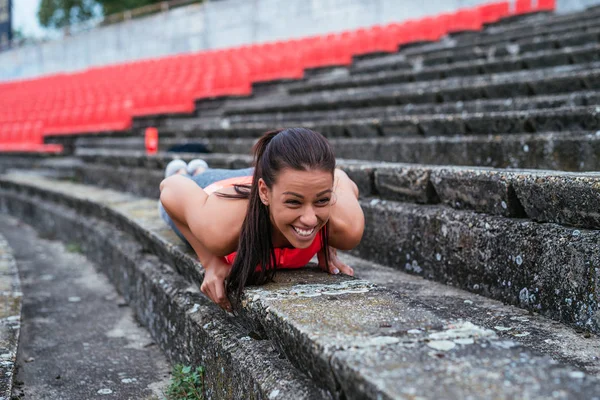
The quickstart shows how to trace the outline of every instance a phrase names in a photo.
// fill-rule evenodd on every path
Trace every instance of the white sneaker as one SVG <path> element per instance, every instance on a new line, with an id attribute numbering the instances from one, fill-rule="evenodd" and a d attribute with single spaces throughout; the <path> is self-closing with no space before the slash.
<path id="1" fill-rule="evenodd" d="M 168 163 L 165 169 L 165 178 L 166 178 L 175 174 L 180 170 L 182 169 L 186 169 L 187 171 L 188 165 L 185 161 L 184 161 L 180 159 L 174 159 Z"/>
<path id="2" fill-rule="evenodd" d="M 200 159 L 194 159 L 189 162 L 187 166 L 187 170 L 189 175 L 194 176 L 199 174 L 203 172 L 210 167 L 208 165 L 204 160 Z"/>

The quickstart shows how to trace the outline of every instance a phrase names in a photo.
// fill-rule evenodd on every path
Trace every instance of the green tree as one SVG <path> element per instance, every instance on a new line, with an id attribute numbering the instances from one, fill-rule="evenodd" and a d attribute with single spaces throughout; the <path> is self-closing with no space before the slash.
<path id="1" fill-rule="evenodd" d="M 85 21 L 96 16 L 98 8 L 98 3 L 94 0 L 42 0 L 38 12 L 38 19 L 41 25 L 47 28 L 63 28 L 76 23 Z"/>
<path id="2" fill-rule="evenodd" d="M 148 5 L 162 2 L 164 0 L 98 0 L 96 1 L 102 5 L 103 15 L 107 16 L 113 14 L 118 13 Z"/>
<path id="3" fill-rule="evenodd" d="M 38 19 L 41 25 L 47 28 L 63 28 L 76 23 L 83 22 L 97 16 L 102 15 L 106 16 L 149 5 L 162 2 L 164 0 L 42 0 L 38 12 Z"/>

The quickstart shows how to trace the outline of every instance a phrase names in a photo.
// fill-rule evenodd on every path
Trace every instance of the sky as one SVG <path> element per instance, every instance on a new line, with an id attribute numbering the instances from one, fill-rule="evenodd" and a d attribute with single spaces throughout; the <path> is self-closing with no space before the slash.
<path id="1" fill-rule="evenodd" d="M 37 11 L 41 0 L 13 0 L 13 28 L 16 29 L 21 28 L 27 37 L 42 37 L 45 33 L 43 28 L 39 24 L 37 20 Z"/>

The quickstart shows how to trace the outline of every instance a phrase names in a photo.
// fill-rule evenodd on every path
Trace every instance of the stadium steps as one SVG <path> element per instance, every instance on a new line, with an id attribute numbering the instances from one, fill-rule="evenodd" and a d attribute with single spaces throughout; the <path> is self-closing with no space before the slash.
<path id="1" fill-rule="evenodd" d="M 575 171 L 592 171 L 600 169 L 600 134 L 596 132 L 551 132 L 528 134 L 427 137 L 409 137 L 329 138 L 337 157 L 347 159 L 373 160 L 391 162 L 418 163 L 438 165 L 476 166 L 502 168 L 521 168 Z M 166 151 L 173 146 L 189 143 L 204 145 L 211 153 L 248 154 L 256 138 L 208 138 L 204 136 L 170 136 L 162 135 L 160 139 L 159 148 Z M 118 149 L 143 152 L 144 144 L 144 136 L 133 136 L 117 138 L 109 136 L 83 137 L 72 138 L 69 146 L 74 148 L 75 152 Z M 208 156 L 204 152 L 201 157 Z"/>
<path id="2" fill-rule="evenodd" d="M 506 99 L 483 99 L 461 102 L 410 104 L 399 106 L 389 106 L 367 107 L 349 110 L 334 110 L 289 112 L 241 115 L 232 115 L 227 117 L 228 123 L 234 125 L 249 123 L 301 123 L 305 121 L 339 120 L 348 117 L 349 112 L 353 118 L 385 119 L 392 116 L 403 115 L 446 114 L 469 113 L 480 113 L 512 111 L 522 111 L 566 107 L 574 107 L 595 105 L 600 103 L 600 91 L 582 91 L 572 93 L 555 95 L 525 96 Z M 163 129 L 167 129 L 178 126 L 171 126 L 166 120 Z M 190 126 L 182 123 L 178 125 L 184 130 Z"/>
<path id="3" fill-rule="evenodd" d="M 565 107 L 520 111 L 426 115 L 405 115 L 401 113 L 385 118 L 355 118 L 348 113 L 345 119 L 314 121 L 309 119 L 292 123 L 321 132 L 325 136 L 330 138 L 343 137 L 361 138 L 376 137 L 432 137 L 466 135 L 506 135 L 524 133 L 541 133 L 559 131 L 594 132 L 600 129 L 600 106 L 577 107 Z M 287 121 L 230 124 L 225 127 L 221 124 L 197 127 L 187 130 L 174 132 L 184 133 L 188 136 L 222 138 L 258 137 L 263 133 L 276 127 L 288 125 Z M 163 128 L 162 133 L 167 136 L 170 132 Z"/>
<path id="4" fill-rule="evenodd" d="M 562 29 L 551 28 L 546 32 L 536 32 L 529 30 L 527 36 L 507 37 L 495 35 L 488 37 L 485 31 L 470 38 L 481 38 L 482 40 L 475 42 L 460 40 L 443 40 L 436 45 L 426 45 L 419 49 L 413 47 L 406 49 L 401 49 L 397 54 L 389 54 L 356 61 L 350 68 L 351 73 L 358 74 L 380 71 L 400 69 L 415 65 L 424 66 L 433 66 L 441 64 L 451 64 L 463 59 L 482 59 L 541 51 L 580 45 L 584 43 L 596 41 L 597 33 L 600 26 L 596 17 L 588 23 L 578 23 Z"/>
<path id="5" fill-rule="evenodd" d="M 358 185 L 368 225 L 362 242 L 355 252 L 365 258 L 453 285 L 526 308 L 532 308 L 562 322 L 599 332 L 600 322 L 597 318 L 596 268 L 600 265 L 600 258 L 595 256 L 600 225 L 597 211 L 600 207 L 600 175 L 596 173 L 569 173 L 554 171 L 528 170 L 510 171 L 497 169 L 413 164 L 381 163 L 347 160 L 337 160 L 340 165 Z M 171 152 L 148 157 L 139 153 L 112 151 L 87 151 L 80 153 L 75 175 L 66 177 L 86 183 L 157 197 L 164 167 L 171 159 L 182 156 Z M 212 168 L 244 168 L 252 164 L 249 156 L 213 154 L 205 158 Z M 183 160 L 191 160 L 194 154 L 184 155 Z M 565 243 L 557 248 L 556 242 Z"/>
<path id="6" fill-rule="evenodd" d="M 536 15 L 517 21 L 513 24 L 498 24 L 489 26 L 483 30 L 466 35 L 453 36 L 451 35 L 436 42 L 430 42 L 419 45 L 415 44 L 400 48 L 400 53 L 408 57 L 416 56 L 421 57 L 447 51 L 460 51 L 478 47 L 491 46 L 511 42 L 523 41 L 527 43 L 531 40 L 543 40 L 552 35 L 567 35 L 585 32 L 598 26 L 597 18 L 600 14 L 597 9 L 590 9 L 585 11 L 568 15 Z M 362 64 L 367 65 L 372 61 L 372 57 L 366 60 L 357 60 L 356 65 Z M 380 59 L 395 58 L 394 54 L 388 54 L 374 57 Z"/>
<path id="7" fill-rule="evenodd" d="M 262 101 L 247 100 L 225 110 L 225 115 L 242 114 L 251 114 L 275 112 L 352 108 L 381 105 L 435 103 L 454 101 L 463 101 L 537 95 L 545 95 L 565 93 L 582 90 L 593 90 L 599 87 L 600 62 L 578 64 L 553 67 L 469 77 L 458 77 L 428 81 L 394 84 L 365 86 L 356 88 L 323 91 L 304 94 L 285 96 Z"/>
<path id="8" fill-rule="evenodd" d="M 16 362 L 18 345 L 21 332 L 22 298 L 21 284 L 15 259 L 13 250 L 4 236 L 0 235 L 0 298 L 1 302 L 0 313 L 0 349 L 2 356 L 2 361 L 0 364 L 0 396 L 7 399 L 11 398 L 11 394 L 14 383 L 13 380 L 18 368 Z"/>
<path id="9" fill-rule="evenodd" d="M 538 68 L 592 62 L 600 59 L 598 55 L 600 36 L 600 28 L 595 33 L 586 36 L 587 40 L 580 45 L 558 49 L 536 51 L 499 57 L 494 54 L 486 53 L 484 60 L 479 60 L 469 56 L 460 57 L 460 61 L 450 64 L 445 63 L 431 67 L 422 67 L 416 65 L 412 68 L 398 71 L 391 71 L 382 66 L 374 72 L 355 75 L 349 75 L 345 78 L 312 80 L 305 82 L 286 85 L 288 92 L 294 94 L 363 86 L 412 82 L 427 80 L 435 80 L 456 77 L 462 77 L 495 73 L 503 73 L 512 71 L 529 70 Z"/>
<path id="10" fill-rule="evenodd" d="M 205 383 L 212 396 L 246 396 L 251 389 L 264 398 L 401 398 L 406 396 L 471 398 L 554 397 L 598 398 L 598 360 L 592 357 L 599 338 L 593 333 L 578 331 L 540 316 L 534 307 L 527 311 L 505 305 L 481 296 L 404 274 L 396 269 L 345 256 L 356 268 L 357 278 L 329 275 L 310 267 L 297 271 L 278 272 L 275 283 L 247 289 L 240 318 L 230 318 L 192 289 L 202 278 L 202 268 L 157 216 L 155 201 L 118 192 L 51 179 L 29 173 L 5 175 L 0 180 L 0 203 L 4 211 L 8 211 L 47 233 L 52 233 L 64 240 L 79 242 L 89 258 L 104 266 L 114 283 L 121 290 L 170 357 L 205 364 L 207 368 Z M 404 209 L 411 205 L 389 202 L 367 207 L 367 213 L 378 213 L 376 207 Z M 570 250 L 590 239 L 594 232 L 584 231 Z M 377 284 L 360 277 L 361 270 L 381 283 Z M 366 197 L 363 201 L 371 204 L 375 199 Z M 565 284 L 556 278 L 555 285 Z"/>

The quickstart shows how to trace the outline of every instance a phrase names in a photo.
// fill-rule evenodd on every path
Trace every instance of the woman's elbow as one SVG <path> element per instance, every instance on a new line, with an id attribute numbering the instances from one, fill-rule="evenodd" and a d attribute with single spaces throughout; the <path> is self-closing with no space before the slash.
<path id="1" fill-rule="evenodd" d="M 161 194 L 163 190 L 167 187 L 171 185 L 174 180 L 173 178 L 176 176 L 171 176 L 162 180 L 159 186 L 159 187 Z"/>
<path id="2" fill-rule="evenodd" d="M 347 251 L 351 250 L 358 246 L 362 239 L 364 231 L 364 224 L 358 222 L 347 228 L 342 240 L 335 246 L 338 250 Z"/>

